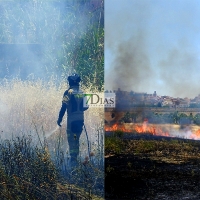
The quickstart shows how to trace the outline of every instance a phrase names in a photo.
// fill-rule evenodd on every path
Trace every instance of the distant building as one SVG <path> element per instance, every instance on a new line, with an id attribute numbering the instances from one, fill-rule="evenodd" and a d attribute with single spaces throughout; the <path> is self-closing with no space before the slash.
<path id="1" fill-rule="evenodd" d="M 113 91 L 115 94 L 116 92 L 116 103 L 117 107 L 119 105 L 123 107 L 127 107 L 146 106 L 156 106 L 160 107 L 179 108 L 187 108 L 191 106 L 192 105 L 196 106 L 196 105 L 200 104 L 200 95 L 199 95 L 193 99 L 185 98 L 175 98 L 168 96 L 158 96 L 155 90 L 152 94 L 142 93 L 131 91 L 124 91 L 119 88 L 118 89 Z M 106 92 L 109 92 L 107 89 Z"/>
<path id="2" fill-rule="evenodd" d="M 183 108 L 188 108 L 190 105 L 190 101 L 189 101 L 185 99 L 181 99 L 178 107 Z"/>

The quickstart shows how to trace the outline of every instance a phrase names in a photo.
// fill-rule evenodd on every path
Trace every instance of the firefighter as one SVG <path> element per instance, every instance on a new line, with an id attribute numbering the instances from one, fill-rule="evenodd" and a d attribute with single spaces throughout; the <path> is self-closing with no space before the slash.
<path id="1" fill-rule="evenodd" d="M 63 96 L 61 109 L 60 110 L 57 122 L 58 126 L 61 126 L 62 119 L 67 109 L 67 128 L 66 132 L 69 145 L 69 149 L 71 160 L 71 166 L 73 166 L 77 164 L 77 160 L 79 153 L 79 139 L 83 129 L 84 121 L 84 112 L 87 108 L 83 108 L 83 92 L 79 89 L 79 84 L 81 80 L 79 75 L 77 74 L 72 74 L 72 75 L 68 77 L 69 87 L 69 89 L 65 91 Z"/>

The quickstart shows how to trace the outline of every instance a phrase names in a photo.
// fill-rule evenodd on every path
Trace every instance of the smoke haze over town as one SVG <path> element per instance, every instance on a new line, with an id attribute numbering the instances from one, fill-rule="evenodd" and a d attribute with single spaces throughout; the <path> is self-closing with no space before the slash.
<path id="1" fill-rule="evenodd" d="M 119 88 L 128 91 L 143 92 L 152 93 L 156 90 L 158 95 L 167 95 L 175 97 L 186 97 L 193 98 L 200 93 L 200 59 L 199 55 L 200 49 L 199 41 L 200 25 L 198 21 L 200 17 L 200 1 L 178 0 L 171 0 L 167 1 L 163 0 L 158 1 L 156 0 L 150 1 L 146 0 L 142 1 L 130 0 L 105 0 L 105 88 L 111 90 Z"/>

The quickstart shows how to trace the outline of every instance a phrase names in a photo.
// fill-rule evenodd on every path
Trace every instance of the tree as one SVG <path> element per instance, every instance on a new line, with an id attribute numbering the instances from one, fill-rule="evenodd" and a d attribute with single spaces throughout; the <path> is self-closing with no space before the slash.
<path id="1" fill-rule="evenodd" d="M 121 120 L 125 122 L 126 123 L 130 123 L 132 121 L 131 116 L 132 115 L 128 112 L 126 112 L 124 116 Z"/>
<path id="2" fill-rule="evenodd" d="M 179 124 L 180 116 L 177 110 L 176 112 L 174 112 L 172 116 L 173 116 L 173 121 L 175 124 Z"/>
<path id="3" fill-rule="evenodd" d="M 200 113 L 197 113 L 194 117 L 194 123 L 198 125 L 200 125 Z"/>

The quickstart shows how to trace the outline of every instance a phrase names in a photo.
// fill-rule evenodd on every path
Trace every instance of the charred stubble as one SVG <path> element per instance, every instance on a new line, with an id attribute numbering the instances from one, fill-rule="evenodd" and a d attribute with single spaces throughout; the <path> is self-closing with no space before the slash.
<path id="1" fill-rule="evenodd" d="M 200 170 L 199 172 L 200 161 L 199 157 L 200 153 L 200 144 L 198 141 L 186 140 L 166 140 L 162 138 L 155 140 L 147 137 L 147 139 L 130 139 L 128 140 L 122 139 L 125 147 L 120 153 L 114 153 L 113 151 L 111 156 L 109 152 L 106 152 L 105 165 L 105 195 L 106 199 L 180 199 L 184 198 L 195 199 L 199 199 L 200 195 L 199 191 L 200 187 Z"/>

